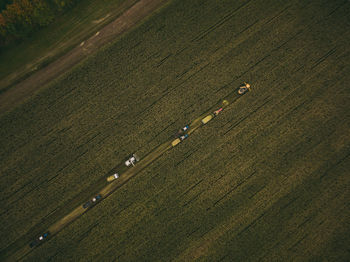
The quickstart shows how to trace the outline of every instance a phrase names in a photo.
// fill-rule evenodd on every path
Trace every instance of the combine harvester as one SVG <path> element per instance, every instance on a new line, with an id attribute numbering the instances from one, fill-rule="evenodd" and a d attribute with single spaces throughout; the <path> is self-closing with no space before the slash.
<path id="1" fill-rule="evenodd" d="M 239 88 L 238 93 L 240 95 L 242 95 L 246 93 L 251 90 L 250 87 L 251 87 L 249 83 L 244 82 Z"/>
<path id="2" fill-rule="evenodd" d="M 127 167 L 134 166 L 136 165 L 134 164 L 140 160 L 138 156 L 134 153 L 133 155 L 132 153 L 132 157 L 131 155 L 125 162 L 125 164 Z"/>

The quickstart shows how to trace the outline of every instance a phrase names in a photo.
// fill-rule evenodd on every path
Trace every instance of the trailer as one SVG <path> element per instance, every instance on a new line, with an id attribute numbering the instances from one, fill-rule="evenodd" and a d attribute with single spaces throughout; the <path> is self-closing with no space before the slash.
<path id="1" fill-rule="evenodd" d="M 173 141 L 171 142 L 173 143 L 171 143 L 173 147 L 174 147 L 180 143 L 184 140 L 190 136 L 187 134 L 185 134 L 181 136 Z"/>
<path id="2" fill-rule="evenodd" d="M 215 115 L 211 114 L 205 117 L 201 120 L 202 124 L 206 124 L 214 118 L 214 116 Z"/>
<path id="3" fill-rule="evenodd" d="M 107 180 L 109 182 L 110 182 L 119 178 L 119 174 L 117 173 L 113 174 L 113 175 L 108 177 Z"/>

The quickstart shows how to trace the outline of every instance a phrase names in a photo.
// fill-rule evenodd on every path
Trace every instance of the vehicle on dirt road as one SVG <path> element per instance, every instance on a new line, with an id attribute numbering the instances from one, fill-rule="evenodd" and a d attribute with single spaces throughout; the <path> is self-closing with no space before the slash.
<path id="1" fill-rule="evenodd" d="M 176 139 L 171 143 L 174 148 L 177 144 L 178 144 L 182 142 L 184 140 L 190 136 L 187 134 L 185 134 L 181 136 Z"/>
<path id="2" fill-rule="evenodd" d="M 202 124 L 206 124 L 216 116 L 213 114 L 211 114 L 205 117 L 201 120 Z"/>
<path id="3" fill-rule="evenodd" d="M 109 182 L 110 182 L 119 178 L 119 174 L 117 173 L 116 173 L 113 175 L 108 177 L 107 180 Z"/>
<path id="4" fill-rule="evenodd" d="M 39 245 L 45 241 L 49 237 L 50 233 L 51 232 L 47 232 L 41 235 L 36 239 L 29 244 L 31 248 L 32 248 Z"/>
<path id="5" fill-rule="evenodd" d="M 133 155 L 132 153 L 132 157 L 131 155 L 128 160 L 125 161 L 125 165 L 128 167 L 131 166 L 135 166 L 135 163 L 139 161 L 140 160 L 138 156 L 134 153 Z"/>
<path id="6" fill-rule="evenodd" d="M 102 198 L 101 194 L 99 194 L 97 195 L 90 200 L 84 204 L 83 205 L 82 207 L 85 209 L 86 209 L 93 206 Z"/>
<path id="7" fill-rule="evenodd" d="M 208 115 L 201 120 L 202 124 L 206 124 L 215 117 L 223 111 L 223 108 L 222 107 L 212 113 Z"/>
<path id="8" fill-rule="evenodd" d="M 181 136 L 178 138 L 182 141 L 189 137 L 189 135 L 187 134 L 185 134 Z"/>

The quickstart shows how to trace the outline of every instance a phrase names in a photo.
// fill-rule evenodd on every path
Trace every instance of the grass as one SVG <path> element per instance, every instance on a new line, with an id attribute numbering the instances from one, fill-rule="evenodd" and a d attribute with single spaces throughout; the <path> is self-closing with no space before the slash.
<path id="1" fill-rule="evenodd" d="M 0 118 L 1 202 L 0 244 L 3 256 L 11 255 L 98 191 L 109 171 L 120 164 L 133 151 L 142 157 L 169 138 L 177 129 L 211 109 L 242 82 L 247 81 L 252 84 L 252 92 L 234 101 L 222 114 L 193 134 L 177 147 L 167 152 L 107 198 L 47 242 L 24 257 L 25 261 L 67 260 L 120 261 L 156 260 L 251 261 L 318 260 L 345 261 L 349 259 L 349 211 L 347 201 L 349 197 L 349 152 L 348 83 L 349 69 L 347 59 L 349 34 L 347 16 L 350 6 L 347 1 L 268 1 L 175 1 L 107 48 L 103 50 L 21 106 Z"/>
<path id="2" fill-rule="evenodd" d="M 2 92 L 37 70 L 44 67 L 51 62 L 93 34 L 104 25 L 114 19 L 129 7 L 133 5 L 136 1 L 127 1 L 123 0 L 113 1 L 101 1 L 85 0 L 79 2 L 74 8 L 64 13 L 60 16 L 50 25 L 32 34 L 31 36 L 17 44 L 14 44 L 1 50 L 0 55 L 0 79 L 2 79 L 0 86 L 0 92 Z"/>

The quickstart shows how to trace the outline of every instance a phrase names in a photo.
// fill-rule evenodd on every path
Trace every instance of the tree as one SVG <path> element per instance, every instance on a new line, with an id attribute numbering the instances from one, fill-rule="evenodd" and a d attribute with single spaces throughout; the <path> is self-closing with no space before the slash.
<path id="1" fill-rule="evenodd" d="M 20 39 L 28 35 L 35 30 L 51 23 L 57 14 L 61 12 L 61 11 L 70 7 L 77 1 L 75 0 L 13 0 L 12 4 L 7 4 L 5 9 L 3 9 L 0 15 L 0 45 L 2 46 L 9 43 L 14 40 Z"/>

